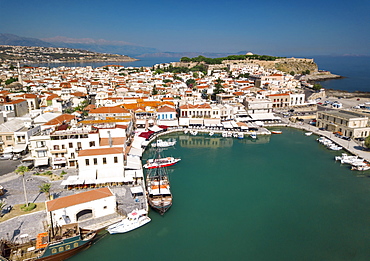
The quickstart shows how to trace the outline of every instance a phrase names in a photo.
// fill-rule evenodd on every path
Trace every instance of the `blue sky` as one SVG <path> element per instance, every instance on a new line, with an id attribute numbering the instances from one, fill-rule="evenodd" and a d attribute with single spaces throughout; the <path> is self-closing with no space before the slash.
<path id="1" fill-rule="evenodd" d="M 128 1 L 124 0 L 99 1 L 91 0 L 65 0 L 59 1 L 47 0 L 18 1 L 0 0 L 0 33 L 10 33 L 25 37 L 48 38 L 59 36 L 74 38 L 83 38 L 104 39 L 110 41 L 123 41 L 143 46 L 156 48 L 162 51 L 181 52 L 230 52 L 249 51 L 260 54 L 281 55 L 361 54 L 370 55 L 370 1 L 366 0 L 327 0 L 295 1 L 291 0 L 271 1 L 230 0 L 226 1 L 196 0 L 179 1 L 157 0 Z"/>

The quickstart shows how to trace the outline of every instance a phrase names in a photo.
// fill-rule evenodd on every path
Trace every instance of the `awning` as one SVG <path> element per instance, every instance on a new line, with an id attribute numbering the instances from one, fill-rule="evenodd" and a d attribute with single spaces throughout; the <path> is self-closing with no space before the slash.
<path id="1" fill-rule="evenodd" d="M 136 124 L 139 125 L 145 125 L 146 124 L 146 120 L 144 119 L 138 119 L 137 121 L 136 119 Z"/>
<path id="2" fill-rule="evenodd" d="M 158 132 L 164 130 L 156 125 L 152 126 L 154 127 L 149 127 L 149 130 L 154 132 Z"/>
<path id="3" fill-rule="evenodd" d="M 159 189 L 161 190 L 157 189 L 155 189 L 150 192 L 150 194 L 154 195 L 167 194 L 171 194 L 171 193 L 168 189 L 164 188 Z"/>
<path id="4" fill-rule="evenodd" d="M 3 153 L 12 153 L 13 151 L 13 146 L 8 146 L 10 147 L 5 147 L 3 151 Z"/>
<path id="5" fill-rule="evenodd" d="M 144 192 L 142 187 L 140 186 L 136 186 L 138 187 L 131 187 L 130 189 L 132 194 L 136 194 L 143 193 Z"/>
<path id="6" fill-rule="evenodd" d="M 141 169 L 142 167 L 141 161 L 140 158 L 131 156 L 130 155 L 127 157 L 127 161 L 126 164 L 125 169 Z"/>
<path id="7" fill-rule="evenodd" d="M 141 149 L 137 148 L 131 147 L 130 151 L 127 153 L 130 155 L 137 156 L 141 157 L 143 153 L 143 150 L 140 148 Z"/>
<path id="8" fill-rule="evenodd" d="M 46 165 L 50 164 L 48 162 L 48 157 L 44 157 L 46 158 L 36 158 L 35 160 L 35 164 L 34 162 L 35 167 L 40 166 Z"/>
<path id="9" fill-rule="evenodd" d="M 202 119 L 204 118 L 190 118 L 189 124 L 192 125 L 203 125 L 204 120 Z"/>
<path id="10" fill-rule="evenodd" d="M 227 121 L 222 123 L 224 128 L 227 129 L 232 129 L 233 127 L 231 123 L 232 122 Z"/>
<path id="11" fill-rule="evenodd" d="M 69 176 L 67 179 L 62 181 L 61 185 L 80 185 L 84 184 L 84 180 L 80 180 L 79 177 L 80 176 Z"/>
<path id="12" fill-rule="evenodd" d="M 189 126 L 189 120 L 191 119 L 187 118 L 179 118 L 179 125 L 182 126 Z"/>
<path id="13" fill-rule="evenodd" d="M 135 136 L 131 146 L 135 148 L 141 149 L 141 148 L 143 144 L 144 141 L 145 143 L 146 138 L 143 137 Z"/>
<path id="14" fill-rule="evenodd" d="M 178 126 L 179 124 L 177 119 L 173 119 L 175 120 L 157 120 L 157 124 L 159 124 L 159 127 L 163 129 L 168 129 L 166 128 L 171 127 Z"/>
<path id="15" fill-rule="evenodd" d="M 13 149 L 14 154 L 15 153 L 19 153 L 22 152 L 27 148 L 27 144 L 16 144 Z"/>
<path id="16" fill-rule="evenodd" d="M 135 170 L 126 170 L 124 174 L 126 178 L 127 177 L 130 177 L 134 179 L 135 178 L 142 178 L 144 177 L 143 173 L 143 169 L 139 169 Z"/>
<path id="17" fill-rule="evenodd" d="M 258 113 L 256 114 L 250 114 L 250 116 L 254 121 L 259 120 L 281 120 L 281 118 L 276 116 L 272 113 Z"/>
<path id="18" fill-rule="evenodd" d="M 146 139 L 149 139 L 152 134 L 153 136 L 154 131 L 150 131 L 146 132 L 143 132 L 139 134 L 139 137 L 142 137 Z"/>
<path id="19" fill-rule="evenodd" d="M 207 126 L 216 126 L 220 124 L 220 119 L 204 119 L 204 125 Z"/>

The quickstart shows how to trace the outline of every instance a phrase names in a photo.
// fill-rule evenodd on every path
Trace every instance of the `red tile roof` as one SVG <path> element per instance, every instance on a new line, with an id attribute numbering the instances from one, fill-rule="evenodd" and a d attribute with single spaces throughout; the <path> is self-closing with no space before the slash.
<path id="1" fill-rule="evenodd" d="M 176 112 L 176 110 L 175 109 L 168 106 L 164 106 L 160 108 L 156 111 L 159 112 Z"/>
<path id="2" fill-rule="evenodd" d="M 47 211 L 52 211 L 72 206 L 80 204 L 85 203 L 104 198 L 113 196 L 112 192 L 111 191 L 108 187 L 103 187 L 105 188 L 101 188 L 76 194 L 59 198 L 49 201 L 46 202 Z"/>
<path id="3" fill-rule="evenodd" d="M 79 157 L 90 156 L 102 155 L 117 154 L 122 154 L 123 152 L 123 148 L 121 147 L 110 147 L 108 148 L 88 149 L 84 150 L 80 150 L 78 155 Z"/>
<path id="4" fill-rule="evenodd" d="M 62 114 L 46 123 L 43 125 L 56 125 L 65 123 L 69 123 L 71 120 L 75 118 L 75 116 L 70 114 Z"/>
<path id="5" fill-rule="evenodd" d="M 119 107 L 101 107 L 94 109 L 90 110 L 90 112 L 88 113 L 92 114 L 109 113 L 129 113 L 129 111 L 127 109 Z"/>

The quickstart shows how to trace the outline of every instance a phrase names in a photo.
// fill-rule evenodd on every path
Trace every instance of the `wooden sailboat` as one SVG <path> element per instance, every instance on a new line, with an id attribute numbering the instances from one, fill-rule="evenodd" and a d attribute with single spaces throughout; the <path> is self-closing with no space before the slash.
<path id="1" fill-rule="evenodd" d="M 50 231 L 41 233 L 35 238 L 22 243 L 14 243 L 4 239 L 0 240 L 0 260 L 9 261 L 14 260 L 42 260 L 59 261 L 64 260 L 74 255 L 80 251 L 89 247 L 92 243 L 96 235 L 95 231 L 79 228 L 77 224 L 68 224 L 63 226 L 50 229 Z"/>
<path id="2" fill-rule="evenodd" d="M 169 177 L 165 169 L 166 168 L 155 168 L 150 170 L 147 174 L 146 181 L 147 190 L 148 194 L 148 202 L 151 207 L 162 215 L 172 206 L 172 195 L 170 189 L 170 184 Z M 158 149 L 154 158 L 157 159 L 161 157 Z"/>

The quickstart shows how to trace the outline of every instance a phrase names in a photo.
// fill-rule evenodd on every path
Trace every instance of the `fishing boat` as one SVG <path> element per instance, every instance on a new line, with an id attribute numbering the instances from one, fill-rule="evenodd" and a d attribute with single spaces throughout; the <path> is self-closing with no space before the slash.
<path id="1" fill-rule="evenodd" d="M 96 235 L 95 231 L 80 228 L 76 223 L 56 227 L 49 230 L 49 231 L 38 234 L 36 239 L 31 239 L 21 243 L 17 243 L 6 240 L 0 240 L 0 260 L 7 261 L 24 260 L 31 261 L 35 260 L 56 261 L 64 260 L 89 247 L 92 243 Z"/>
<path id="2" fill-rule="evenodd" d="M 251 131 L 250 136 L 252 139 L 257 139 L 257 135 L 256 132 L 252 132 Z"/>
<path id="3" fill-rule="evenodd" d="M 240 132 L 239 131 L 237 138 L 240 139 L 244 139 L 244 133 Z"/>
<path id="4" fill-rule="evenodd" d="M 172 206 L 172 195 L 170 190 L 170 186 L 169 177 L 167 173 L 165 168 L 156 168 L 150 169 L 147 174 L 146 181 L 147 190 L 148 194 L 148 202 L 151 207 L 157 211 L 162 215 Z M 158 150 L 155 156 L 160 157 Z"/>
<path id="5" fill-rule="evenodd" d="M 164 141 L 160 139 L 157 140 L 157 141 L 151 144 L 151 146 L 155 148 L 157 147 L 161 148 L 173 146 L 176 144 L 176 140 L 170 141 L 171 140 Z"/>
<path id="6" fill-rule="evenodd" d="M 143 165 L 143 167 L 147 169 L 160 168 L 166 167 L 174 165 L 180 161 L 182 159 L 178 158 L 170 157 L 165 157 L 167 158 L 149 159 L 147 160 L 146 164 Z"/>
<path id="7" fill-rule="evenodd" d="M 271 131 L 272 134 L 282 134 L 282 131 L 276 130 L 275 131 Z"/>
<path id="8" fill-rule="evenodd" d="M 360 163 L 352 165 L 351 170 L 364 171 L 369 170 L 370 168 L 370 164 L 369 164 L 365 162 L 361 163 Z"/>
<path id="9" fill-rule="evenodd" d="M 124 219 L 119 222 L 108 227 L 107 230 L 110 234 L 125 233 L 131 231 L 144 225 L 150 222 L 151 220 L 147 215 L 147 211 L 143 209 L 140 210 L 136 209 L 127 215 L 127 218 Z"/>

